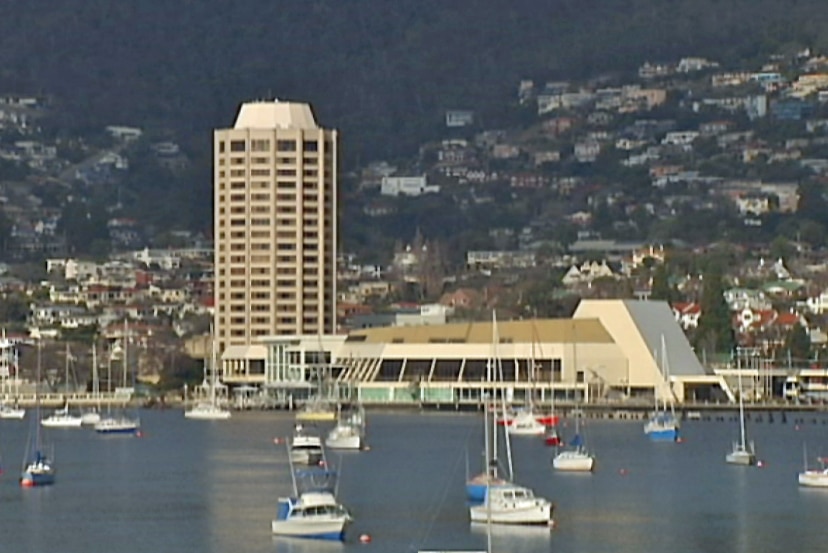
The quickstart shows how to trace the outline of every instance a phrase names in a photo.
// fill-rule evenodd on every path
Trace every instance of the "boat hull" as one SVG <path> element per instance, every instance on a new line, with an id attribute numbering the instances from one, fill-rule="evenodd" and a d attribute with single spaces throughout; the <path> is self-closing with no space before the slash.
<path id="1" fill-rule="evenodd" d="M 678 437 L 678 433 L 677 429 L 660 429 L 658 430 L 654 430 L 647 432 L 647 435 L 651 441 L 664 442 L 673 442 L 677 441 Z"/>
<path id="2" fill-rule="evenodd" d="M 231 418 L 231 411 L 218 408 L 199 408 L 197 407 L 184 413 L 185 418 L 196 420 L 226 420 Z"/>
<path id="3" fill-rule="evenodd" d="M 828 488 L 828 470 L 807 470 L 809 471 L 800 472 L 798 476 L 798 482 L 800 486 L 807 487 Z"/>
<path id="4" fill-rule="evenodd" d="M 103 419 L 95 424 L 94 427 L 95 431 L 100 434 L 119 435 L 136 435 L 139 431 L 139 425 L 136 421 L 124 420 Z"/>
<path id="5" fill-rule="evenodd" d="M 594 468 L 595 458 L 585 453 L 580 453 L 567 451 L 561 453 L 554 457 L 552 462 L 553 468 L 560 471 L 579 472 L 591 472 Z"/>
<path id="6" fill-rule="evenodd" d="M 732 451 L 726 455 L 726 462 L 729 464 L 747 466 L 753 465 L 755 462 L 755 456 L 753 452 L 741 447 L 737 445 Z"/>
<path id="7" fill-rule="evenodd" d="M 316 520 L 308 521 L 286 520 L 272 520 L 272 535 L 299 538 L 329 540 L 341 541 L 344 540 L 346 526 L 348 521 L 344 518 L 330 520 Z"/>
<path id="8" fill-rule="evenodd" d="M 485 503 L 470 508 L 470 514 L 471 522 L 476 523 L 488 523 L 489 521 L 493 524 L 530 525 L 549 525 L 552 520 L 552 508 L 551 504 L 544 502 L 539 502 L 538 504 L 521 507 L 512 507 L 504 509 L 494 507 L 490 508 Z"/>
<path id="9" fill-rule="evenodd" d="M 362 447 L 362 438 L 358 435 L 346 435 L 342 436 L 329 436 L 326 440 L 325 445 L 332 449 L 355 450 L 360 450 Z"/>
<path id="10" fill-rule="evenodd" d="M 55 473 L 50 463 L 43 460 L 39 460 L 29 464 L 23 471 L 21 475 L 20 484 L 23 487 L 32 487 L 49 486 L 55 484 Z"/>
<path id="11" fill-rule="evenodd" d="M 40 422 L 43 427 L 56 428 L 80 428 L 82 424 L 82 418 L 78 417 L 68 416 L 70 417 L 48 418 L 44 419 Z"/>
<path id="12" fill-rule="evenodd" d="M 14 409 L 10 408 L 5 410 L 0 411 L 0 419 L 18 420 L 22 420 L 25 416 L 25 409 Z"/>

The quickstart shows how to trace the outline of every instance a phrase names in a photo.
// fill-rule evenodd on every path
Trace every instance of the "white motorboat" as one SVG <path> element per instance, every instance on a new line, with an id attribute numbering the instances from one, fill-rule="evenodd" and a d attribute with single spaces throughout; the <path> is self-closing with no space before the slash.
<path id="1" fill-rule="evenodd" d="M 101 418 L 100 413 L 96 410 L 92 410 L 90 411 L 86 411 L 81 414 L 81 421 L 82 425 L 92 426 L 100 422 Z"/>
<path id="2" fill-rule="evenodd" d="M 56 428 L 80 428 L 82 424 L 82 417 L 69 412 L 68 404 L 56 411 L 51 415 L 41 420 L 41 425 L 45 427 Z"/>
<path id="3" fill-rule="evenodd" d="M 297 424 L 289 445 L 289 454 L 291 462 L 295 464 L 316 465 L 320 463 L 324 457 L 321 438 L 315 435 L 308 434 L 302 424 Z"/>
<path id="4" fill-rule="evenodd" d="M 9 419 L 20 420 L 24 418 L 26 413 L 25 409 L 3 403 L 0 403 L 0 419 Z"/>
<path id="5" fill-rule="evenodd" d="M 531 489 L 512 484 L 505 484 L 489 488 L 481 504 L 470 507 L 471 522 L 490 522 L 494 524 L 521 524 L 525 525 L 538 524 L 548 525 L 552 523 L 553 506 L 548 500 L 535 496 Z"/>
<path id="6" fill-rule="evenodd" d="M 510 435 L 523 436 L 541 436 L 546 432 L 546 426 L 537 420 L 537 415 L 531 410 L 526 410 L 518 413 L 511 419 L 511 423 L 507 425 L 507 430 Z"/>
<path id="7" fill-rule="evenodd" d="M 186 418 L 200 420 L 226 420 L 231 418 L 231 412 L 212 402 L 200 402 L 184 413 Z"/>
<path id="8" fill-rule="evenodd" d="M 325 441 L 326 446 L 333 449 L 359 450 L 364 446 L 365 428 L 365 422 L 364 411 L 361 407 L 354 411 L 349 413 L 340 412 L 336 426 L 327 434 Z"/>
<path id="9" fill-rule="evenodd" d="M 338 502 L 332 493 L 323 491 L 304 492 L 296 497 L 286 497 L 280 498 L 276 517 L 272 522 L 272 531 L 273 535 L 307 538 L 343 540 L 347 525 L 353 520 L 347 509 Z"/>
<path id="10" fill-rule="evenodd" d="M 363 434 L 361 428 L 352 424 L 345 422 L 340 422 L 327 435 L 325 441 L 325 445 L 330 448 L 335 449 L 358 450 L 362 448 L 363 443 Z"/>

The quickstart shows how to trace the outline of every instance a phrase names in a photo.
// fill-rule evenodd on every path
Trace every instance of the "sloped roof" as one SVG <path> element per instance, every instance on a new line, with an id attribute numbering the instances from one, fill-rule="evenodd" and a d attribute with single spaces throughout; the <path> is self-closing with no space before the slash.
<path id="1" fill-rule="evenodd" d="M 576 339 L 580 343 L 613 343 L 613 339 L 598 319 L 536 319 L 538 320 L 497 321 L 497 330 L 500 341 L 516 343 L 549 342 L 574 343 Z M 354 342 L 364 336 L 364 341 L 370 343 L 404 343 L 409 344 L 424 343 L 458 343 L 479 344 L 492 342 L 492 322 L 468 322 L 442 325 L 430 325 L 399 327 L 385 327 L 357 330 L 350 333 L 349 340 Z"/>
<path id="2" fill-rule="evenodd" d="M 234 125 L 234 129 L 318 129 L 310 105 L 302 103 L 275 101 L 263 101 L 249 102 L 242 104 Z"/>

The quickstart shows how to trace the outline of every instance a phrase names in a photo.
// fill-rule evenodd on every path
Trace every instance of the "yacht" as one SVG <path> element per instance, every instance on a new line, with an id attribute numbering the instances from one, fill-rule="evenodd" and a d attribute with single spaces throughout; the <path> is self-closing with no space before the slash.
<path id="1" fill-rule="evenodd" d="M 347 509 L 338 502 L 332 493 L 325 491 L 304 492 L 296 497 L 284 497 L 279 499 L 276 518 L 272 522 L 272 531 L 274 535 L 304 538 L 343 540 L 346 528 L 352 519 Z"/>

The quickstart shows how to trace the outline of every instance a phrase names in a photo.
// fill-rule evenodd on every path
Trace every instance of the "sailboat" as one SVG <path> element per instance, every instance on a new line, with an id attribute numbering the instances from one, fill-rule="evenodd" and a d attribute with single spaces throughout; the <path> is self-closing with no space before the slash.
<path id="1" fill-rule="evenodd" d="M 39 391 L 41 382 L 41 343 L 38 336 L 37 349 L 37 364 L 35 397 L 36 401 L 33 437 L 31 434 L 24 459 L 20 482 L 22 487 L 35 487 L 51 485 L 55 483 L 55 467 L 53 461 L 44 451 L 42 440 L 40 418 L 40 395 Z"/>
<path id="2" fill-rule="evenodd" d="M 487 479 L 483 503 L 469 506 L 470 519 L 472 523 L 484 522 L 488 524 L 552 525 L 553 504 L 544 498 L 535 496 L 533 491 L 529 488 L 518 485 L 510 481 L 494 486 Z M 506 439 L 507 451 L 509 458 L 510 480 L 513 479 L 513 470 L 511 462 L 511 452 L 508 432 L 506 432 Z M 499 364 L 499 358 L 495 352 L 495 364 L 494 368 L 502 381 L 502 368 Z M 496 329 L 496 318 L 493 312 L 493 324 L 494 348 L 499 341 Z M 487 454 L 486 459 L 486 475 L 492 475 L 492 461 Z M 501 406 L 504 412 L 506 407 L 504 398 L 501 394 Z M 498 439 L 495 432 L 494 440 Z"/>
<path id="3" fill-rule="evenodd" d="M 96 400 L 96 406 L 82 413 L 81 418 L 83 425 L 93 425 L 99 422 L 101 418 L 101 408 L 100 385 L 98 371 L 96 344 L 93 341 L 92 350 L 92 390 L 93 396 Z"/>
<path id="4" fill-rule="evenodd" d="M 20 420 L 25 417 L 25 410 L 17 405 L 17 399 L 19 396 L 19 385 L 20 381 L 19 370 L 19 366 L 17 362 L 17 351 L 11 341 L 7 339 L 4 330 L 0 339 L 0 377 L 4 377 L 7 383 L 12 376 L 12 369 L 14 369 L 14 393 L 15 401 L 13 405 L 0 401 L 0 419 L 13 419 Z"/>
<path id="5" fill-rule="evenodd" d="M 185 411 L 184 416 L 187 418 L 201 420 L 226 420 L 230 418 L 231 414 L 230 410 L 224 408 L 219 404 L 217 396 L 217 380 L 218 368 L 216 347 L 211 328 L 211 349 L 210 374 L 208 380 L 208 375 L 207 364 L 204 365 L 204 381 L 206 385 L 209 381 L 208 401 L 198 401 L 191 409 Z"/>
<path id="6" fill-rule="evenodd" d="M 64 375 L 66 400 L 63 407 L 41 421 L 41 424 L 46 427 L 61 428 L 80 428 L 82 423 L 82 418 L 81 416 L 70 413 L 68 398 L 70 390 L 69 381 L 69 365 L 72 358 L 70 349 L 67 342 L 65 350 L 65 373 Z"/>
<path id="7" fill-rule="evenodd" d="M 140 419 L 137 417 L 128 417 L 125 413 L 117 414 L 113 414 L 108 406 L 108 413 L 93 425 L 96 432 L 102 434 L 118 434 L 135 435 L 139 434 L 140 428 Z M 126 384 L 126 376 L 129 369 L 128 358 L 128 324 L 125 320 L 124 327 L 124 336 L 123 355 L 124 387 Z M 112 392 L 111 362 L 109 365 L 108 384 L 109 392 Z M 134 371 L 132 379 L 134 385 Z"/>
<path id="8" fill-rule="evenodd" d="M 673 401 L 669 402 L 669 411 L 667 408 L 667 400 L 662 398 L 660 402 L 659 385 L 655 390 L 655 408 L 654 412 L 644 427 L 644 431 L 652 441 L 677 441 L 679 432 L 679 423 L 675 415 Z M 666 353 L 666 346 L 663 334 L 661 337 L 662 351 L 661 359 L 664 372 L 664 380 L 663 384 L 669 388 L 669 366 Z"/>
<path id="9" fill-rule="evenodd" d="M 497 416 L 498 410 L 493 386 L 488 390 L 484 390 L 482 399 L 483 403 L 484 445 L 484 471 L 466 480 L 466 498 L 471 503 L 482 503 L 486 497 L 490 488 L 508 484 L 507 480 L 499 476 L 497 455 L 498 451 L 497 429 L 499 425 Z M 491 386 L 493 382 L 497 352 L 497 344 L 498 338 L 496 328 L 496 317 L 493 312 L 492 347 L 492 356 L 487 363 L 486 383 Z M 509 449 L 507 455 L 509 462 L 511 479 L 511 453 Z M 490 411 L 492 418 L 490 430 L 489 415 Z"/>
<path id="10" fill-rule="evenodd" d="M 580 431 L 580 421 L 581 415 L 577 414 L 575 418 L 575 433 L 569 444 L 570 447 L 559 452 L 552 460 L 553 468 L 560 471 L 589 472 L 593 470 L 595 462 L 595 457 L 586 449 L 583 437 Z"/>
<path id="11" fill-rule="evenodd" d="M 741 370 L 739 370 L 738 375 L 739 401 L 740 439 L 739 443 L 734 441 L 732 451 L 726 455 L 726 462 L 730 464 L 743 465 L 752 465 L 756 462 L 755 447 L 753 442 L 748 443 L 746 437 L 746 429 Z"/>
<path id="12" fill-rule="evenodd" d="M 798 473 L 798 485 L 804 487 L 809 487 L 828 488 L 828 459 L 823 457 L 817 458 L 821 465 L 821 469 L 810 469 L 808 466 L 808 460 L 807 447 L 803 443 L 803 450 L 804 466 L 803 471 Z"/>
<path id="13" fill-rule="evenodd" d="M 534 341 L 533 342 L 533 353 L 528 378 L 532 382 L 532 386 L 527 393 L 526 405 L 512 416 L 511 420 L 507 425 L 507 432 L 512 435 L 519 436 L 540 436 L 545 433 L 546 427 L 539 419 L 546 417 L 536 412 L 535 403 L 535 385 L 536 381 L 535 376 Z"/>

